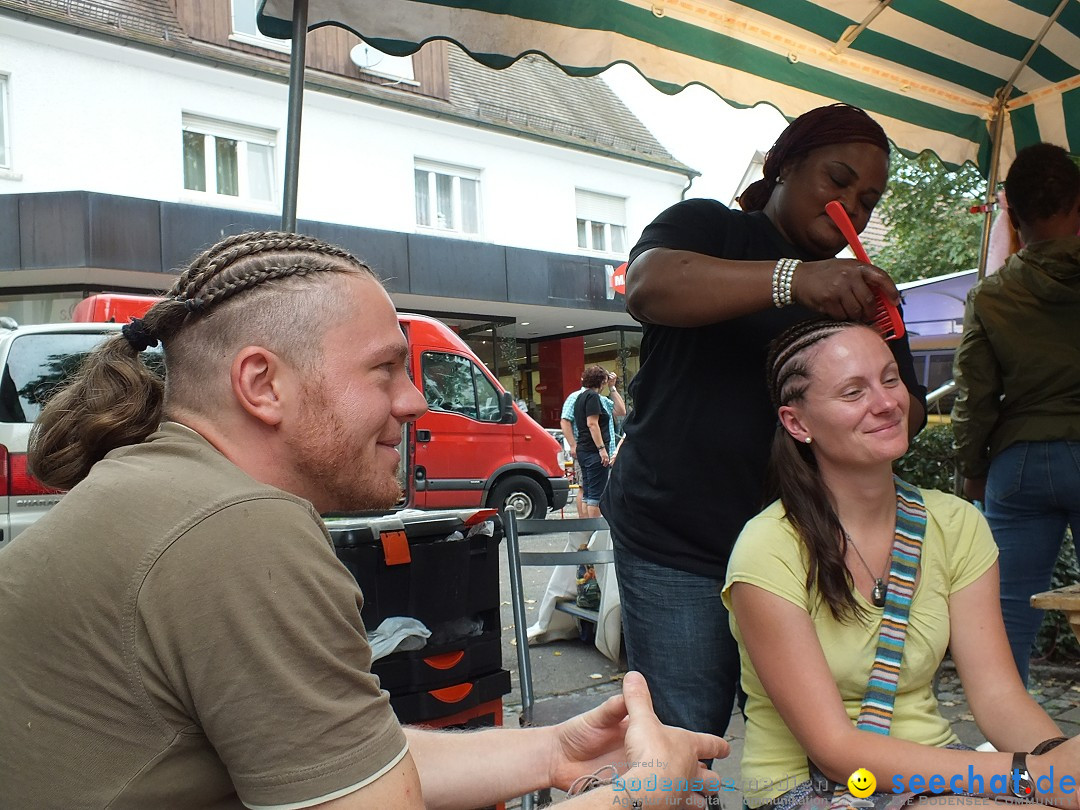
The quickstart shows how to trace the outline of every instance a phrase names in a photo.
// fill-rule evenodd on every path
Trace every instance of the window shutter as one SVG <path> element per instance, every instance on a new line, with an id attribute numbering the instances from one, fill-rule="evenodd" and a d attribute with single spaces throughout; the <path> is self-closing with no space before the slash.
<path id="1" fill-rule="evenodd" d="M 626 225 L 626 203 L 625 198 L 577 189 L 576 193 L 576 213 L 578 218 L 607 224 Z"/>

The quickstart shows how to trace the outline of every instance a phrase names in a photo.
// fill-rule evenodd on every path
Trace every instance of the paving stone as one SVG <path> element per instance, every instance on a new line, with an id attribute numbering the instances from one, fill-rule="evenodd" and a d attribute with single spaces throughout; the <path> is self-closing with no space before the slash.
<path id="1" fill-rule="evenodd" d="M 1059 720 L 1075 724 L 1080 724 L 1080 706 L 1074 706 L 1074 707 L 1062 713 L 1058 717 Z"/>

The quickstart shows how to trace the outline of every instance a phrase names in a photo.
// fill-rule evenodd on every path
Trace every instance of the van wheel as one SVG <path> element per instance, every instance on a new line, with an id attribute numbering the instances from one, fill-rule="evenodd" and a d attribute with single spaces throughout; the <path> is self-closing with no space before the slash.
<path id="1" fill-rule="evenodd" d="M 513 509 L 518 519 L 542 518 L 547 514 L 548 499 L 541 485 L 531 478 L 520 476 L 513 476 L 498 483 L 491 492 L 488 501 L 489 508 L 497 508 L 501 513 L 508 509 Z"/>

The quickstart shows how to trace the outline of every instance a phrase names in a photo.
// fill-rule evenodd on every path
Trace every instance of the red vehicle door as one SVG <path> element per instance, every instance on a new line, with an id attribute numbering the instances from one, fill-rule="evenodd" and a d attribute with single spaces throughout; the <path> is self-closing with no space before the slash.
<path id="1" fill-rule="evenodd" d="M 414 504 L 420 508 L 456 508 L 480 505 L 487 478 L 501 465 L 513 460 L 513 425 L 500 423 L 500 391 L 473 358 L 456 352 L 433 348 L 420 351 L 417 380 L 428 402 L 429 411 L 414 424 Z"/>

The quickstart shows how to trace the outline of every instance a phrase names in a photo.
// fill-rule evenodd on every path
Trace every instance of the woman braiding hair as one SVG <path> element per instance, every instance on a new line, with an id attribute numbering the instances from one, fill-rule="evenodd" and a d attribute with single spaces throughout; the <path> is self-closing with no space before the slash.
<path id="1" fill-rule="evenodd" d="M 718 734 L 726 730 L 738 691 L 739 658 L 720 593 L 731 548 L 746 521 L 760 509 L 775 421 L 763 374 L 769 342 L 793 324 L 822 314 L 837 320 L 872 320 L 878 292 L 896 304 L 900 295 L 884 269 L 837 255 L 847 243 L 824 209 L 833 200 L 842 204 L 857 232 L 863 231 L 887 184 L 890 146 L 882 128 L 864 110 L 841 104 L 812 109 L 795 119 L 776 140 L 765 161 L 764 176 L 741 196 L 741 209 L 706 199 L 683 200 L 662 212 L 648 225 L 632 251 L 627 271 L 627 309 L 643 326 L 639 369 L 629 386 L 634 405 L 624 424 L 625 440 L 601 501 L 601 509 L 610 524 L 623 610 L 624 641 L 630 666 L 664 688 L 655 695 L 657 713 L 668 723 Z M 911 399 L 913 431 L 923 424 L 924 398 L 905 339 L 891 343 Z M 671 520 L 673 503 L 678 505 L 678 520 Z"/>
<path id="2" fill-rule="evenodd" d="M 266 344 L 296 363 L 310 362 L 318 344 L 312 337 L 316 325 L 328 316 L 305 305 L 304 292 L 341 274 L 374 276 L 370 268 L 347 251 L 313 237 L 274 231 L 244 233 L 227 237 L 195 257 L 163 299 L 88 355 L 73 380 L 49 401 L 34 425 L 29 446 L 29 461 L 33 475 L 50 487 L 68 490 L 84 478 L 94 464 L 115 448 L 144 441 L 165 417 L 174 418 L 182 410 L 206 412 L 214 408 L 213 393 L 205 384 L 207 364 L 218 362 L 238 339 Z M 168 373 L 164 382 L 139 358 L 142 351 L 162 343 Z"/>

